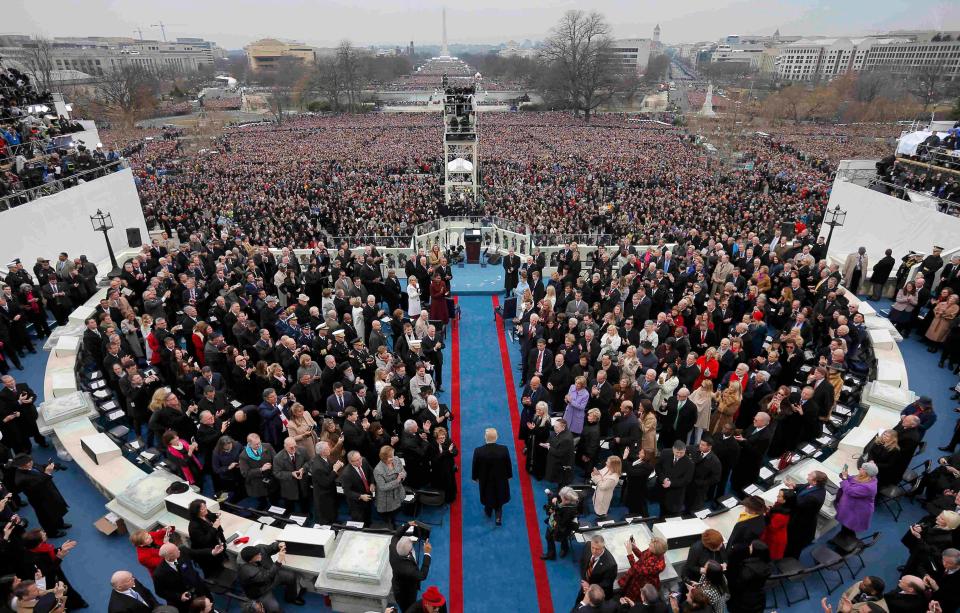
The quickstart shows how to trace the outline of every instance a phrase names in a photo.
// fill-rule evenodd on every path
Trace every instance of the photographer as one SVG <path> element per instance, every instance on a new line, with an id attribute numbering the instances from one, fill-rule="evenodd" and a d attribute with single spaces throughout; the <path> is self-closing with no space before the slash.
<path id="1" fill-rule="evenodd" d="M 24 493 L 37 514 L 37 518 L 41 526 L 50 538 L 59 538 L 66 535 L 65 530 L 73 526 L 63 521 L 69 507 L 53 480 L 52 475 L 57 466 L 52 460 L 40 470 L 34 470 L 34 461 L 32 457 L 26 454 L 18 454 L 13 460 L 13 465 L 17 468 L 14 479 L 15 489 Z"/>
<path id="2" fill-rule="evenodd" d="M 578 510 L 580 500 L 578 495 L 571 487 L 563 487 L 559 492 L 558 496 L 553 496 L 543 509 L 549 514 L 545 521 L 547 525 L 546 536 L 547 550 L 545 554 L 541 555 L 541 559 L 548 560 L 553 560 L 557 558 L 556 541 L 560 541 L 560 557 L 565 557 L 569 550 L 570 538 L 578 526 L 577 522 Z"/>
<path id="3" fill-rule="evenodd" d="M 277 542 L 269 545 L 245 546 L 240 553 L 241 564 L 238 570 L 237 579 L 246 596 L 261 603 L 266 613 L 278 613 L 283 610 L 272 591 L 278 585 L 284 585 L 285 602 L 303 606 L 305 602 L 302 597 L 296 574 L 284 567 L 286 560 L 286 547 L 284 542 Z M 275 563 L 272 558 L 273 554 L 278 554 Z"/>
<path id="4" fill-rule="evenodd" d="M 188 560 L 181 557 L 180 547 L 171 543 L 166 543 L 160 547 L 159 555 L 165 561 L 158 565 L 153 575 L 154 586 L 156 595 L 166 600 L 167 604 L 176 608 L 180 613 L 189 613 L 191 600 L 197 596 L 212 597 L 196 567 Z"/>

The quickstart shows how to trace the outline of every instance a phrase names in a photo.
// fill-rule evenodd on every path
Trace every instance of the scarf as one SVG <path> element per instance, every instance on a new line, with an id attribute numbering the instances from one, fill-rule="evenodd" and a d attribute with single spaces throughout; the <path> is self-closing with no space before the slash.
<path id="1" fill-rule="evenodd" d="M 245 448 L 246 455 L 253 460 L 258 462 L 261 460 L 263 453 L 263 447 L 261 446 L 260 450 L 256 452 L 253 451 L 251 447 L 248 444 Z"/>
<path id="2" fill-rule="evenodd" d="M 190 456 L 184 453 L 187 446 L 182 439 L 180 439 L 181 449 L 177 449 L 171 445 L 168 448 L 168 453 L 174 457 L 185 462 L 181 467 L 183 475 L 187 482 L 192 485 L 196 483 L 196 478 L 193 471 L 196 468 L 198 477 L 202 469 L 202 465 L 196 456 Z"/>

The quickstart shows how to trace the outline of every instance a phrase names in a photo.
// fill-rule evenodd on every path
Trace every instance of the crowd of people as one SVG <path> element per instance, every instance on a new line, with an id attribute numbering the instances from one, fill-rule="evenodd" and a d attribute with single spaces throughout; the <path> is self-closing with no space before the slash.
<path id="1" fill-rule="evenodd" d="M 552 485 L 543 559 L 567 554 L 571 537 L 581 521 L 592 523 L 622 516 L 669 517 L 715 509 L 732 491 L 744 507 L 729 539 L 709 529 L 688 557 L 680 602 L 669 603 L 658 596 L 665 546 L 655 539 L 646 550 L 594 536 L 580 557 L 581 589 L 576 602 L 582 611 L 602 610 L 604 600 L 619 600 L 622 611 L 662 610 L 760 612 L 765 608 L 764 586 L 782 558 L 796 560 L 815 540 L 819 513 L 826 499 L 827 474 L 812 470 L 801 483 L 787 479 L 773 505 L 749 491 L 768 462 L 789 465 L 796 451 L 836 427 L 833 422 L 847 376 L 867 377 L 865 318 L 840 290 L 841 283 L 858 289 L 870 276 L 865 249 L 841 266 L 826 264 L 823 245 L 803 229 L 793 238 L 745 233 L 742 240 L 725 245 L 708 235 L 681 242 L 674 248 L 637 252 L 625 244 L 615 259 L 598 252 L 586 258 L 573 243 L 560 253 L 558 270 L 545 277 L 543 261 L 509 254 L 502 259 L 506 293 L 517 302 L 516 330 L 521 356 L 520 427 L 516 435 L 524 444 L 527 471 Z M 953 455 L 928 476 L 931 498 L 943 505 L 903 535 L 909 554 L 899 585 L 885 591 L 881 579 L 871 576 L 872 595 L 852 599 L 852 604 L 883 600 L 891 611 L 924 613 L 932 600 L 944 611 L 955 611 L 960 516 L 954 496 L 960 474 Z M 869 530 L 877 494 L 899 484 L 936 415 L 927 396 L 903 409 L 900 423 L 865 446 L 857 465 L 843 471 L 835 505 L 840 530 L 831 541 L 839 547 Z M 926 318 L 915 314 L 903 320 L 929 340 L 957 342 L 955 276 L 936 252 L 921 264 L 920 285 L 944 267 L 936 305 Z M 632 567 L 620 579 L 607 548 L 626 546 Z M 892 269 L 892 258 L 878 262 L 873 272 Z M 590 501 L 577 495 L 587 485 Z"/>
<path id="2" fill-rule="evenodd" d="M 6 200 L 4 209 L 21 204 L 33 198 L 32 194 L 22 192 L 58 180 L 69 179 L 76 174 L 104 166 L 119 159 L 119 154 L 112 150 L 104 151 L 99 144 L 67 141 L 59 137 L 83 131 L 83 126 L 78 122 L 57 114 L 52 97 L 48 92 L 39 92 L 29 76 L 13 68 L 0 66 L 0 198 L 20 193 L 18 198 Z"/>
<path id="3" fill-rule="evenodd" d="M 754 136 L 737 144 L 753 164 L 729 168 L 680 128 L 638 124 L 621 115 L 599 116 L 588 125 L 564 113 L 491 114 L 482 124 L 481 199 L 470 212 L 518 220 L 534 234 L 578 234 L 596 231 L 648 244 L 684 239 L 692 230 L 717 237 L 746 230 L 766 234 L 780 219 L 802 219 L 814 227 L 827 200 L 835 166 L 842 155 L 874 151 L 875 141 L 866 137 L 845 141 L 825 133 L 783 135 L 783 141 Z M 441 128 L 435 117 L 416 114 L 377 114 L 365 116 L 304 116 L 287 120 L 282 125 L 264 124 L 229 129 L 217 144 L 217 154 L 185 157 L 162 142 L 150 142 L 130 162 L 141 175 L 139 188 L 144 207 L 160 219 L 170 234 L 203 230 L 217 234 L 224 226 L 268 244 L 308 248 L 326 236 L 408 236 L 412 226 L 443 214 Z M 176 170 L 176 182 L 148 172 L 147 168 Z M 270 218 L 258 214 L 265 206 L 275 212 Z"/>
<path id="4" fill-rule="evenodd" d="M 347 520 L 392 527 L 409 493 L 427 489 L 449 503 L 456 498 L 455 459 L 459 452 L 448 431 L 455 416 L 435 396 L 443 387 L 444 326 L 450 319 L 447 303 L 452 270 L 444 257 L 425 254 L 410 263 L 411 277 L 422 277 L 422 294 L 412 280 L 405 295 L 395 275 L 381 276 L 382 256 L 373 247 L 360 254 L 329 253 L 320 245 L 308 262 L 220 236 L 192 235 L 188 242 L 155 240 L 126 262 L 85 327 L 81 360 L 87 370 L 99 370 L 126 412 L 135 435 L 162 455 L 169 468 L 189 484 L 209 488 L 220 501 L 243 502 L 261 509 L 277 504 L 325 526 Z M 63 252 L 53 265 L 42 257 L 30 274 L 19 261 L 11 263 L 0 300 L 0 368 L 23 368 L 19 358 L 48 332 L 46 310 L 62 325 L 73 308 L 91 297 L 96 271 L 83 257 L 73 259 Z M 188 591 L 195 598 L 209 597 L 201 579 L 222 568 L 224 537 L 214 517 L 196 508 L 198 537 L 191 522 L 190 548 L 166 535 L 133 534 L 134 544 L 173 564 L 188 555 L 201 571 L 170 592 L 149 564 L 157 595 L 181 610 L 202 611 L 179 597 Z M 18 462 L 29 460 L 32 441 L 47 445 L 36 429 L 35 393 L 7 376 L 1 393 L 3 441 Z M 239 582 L 246 595 L 272 612 L 280 610 L 271 589 L 283 583 L 287 602 L 304 603 L 280 556 L 279 572 L 269 571 L 268 558 L 279 551 L 255 551 L 253 546 L 242 549 Z M 51 537 L 64 537 L 63 510 L 45 505 L 56 516 L 41 524 Z M 27 485 L 12 488 L 14 492 L 24 491 L 39 515 L 43 507 Z M 411 600 L 395 595 L 406 611 L 416 598 L 417 589 Z M 382 318 L 391 318 L 391 328 L 383 328 Z M 129 584 L 124 574 L 113 583 Z M 394 575 L 403 591 L 403 575 Z"/>
<path id="5" fill-rule="evenodd" d="M 549 275 L 543 257 L 521 258 L 511 251 L 502 259 L 506 293 L 517 301 L 516 331 L 521 351 L 520 430 L 526 471 L 553 485 L 543 557 L 567 554 L 577 518 L 624 514 L 667 517 L 712 508 L 732 490 L 745 508 L 728 540 L 711 529 L 690 550 L 681 594 L 670 601 L 658 593 L 667 544 L 654 540 L 647 549 L 592 538 L 581 556 L 578 610 L 761 612 L 765 585 L 780 558 L 796 558 L 815 540 L 817 518 L 826 498 L 826 475 L 812 471 L 803 483 L 787 482 L 773 506 L 746 492 L 770 459 L 790 462 L 792 452 L 830 428 L 846 375 L 866 376 L 864 318 L 839 290 L 841 282 L 856 288 L 869 277 L 866 258 L 829 266 L 814 227 L 827 198 L 834 159 L 802 152 L 795 143 L 759 138 L 748 143 L 752 166 L 729 170 L 681 130 L 631 125 L 621 116 L 601 117 L 587 127 L 560 113 L 497 116 L 484 123 L 484 213 L 518 220 L 537 232 L 560 234 L 601 229 L 621 239 L 615 255 L 566 244 Z M 397 235 L 437 216 L 442 198 L 436 146 L 442 129 L 430 118 L 372 115 L 355 117 L 306 117 L 232 129 L 218 141 L 217 152 L 185 159 L 177 137 L 150 140 L 130 154 L 145 209 L 167 230 L 122 266 L 84 330 L 81 361 L 88 370 L 101 370 L 137 437 L 160 452 L 170 471 L 223 501 L 265 508 L 276 504 L 325 526 L 348 519 L 396 529 L 390 548 L 395 598 L 402 611 L 437 610 L 444 597 L 419 587 L 429 572 L 430 544 L 416 557 L 406 524 L 396 524 L 408 492 L 430 490 L 449 503 L 458 496 L 451 412 L 435 395 L 443 389 L 445 328 L 455 313 L 448 300 L 453 270 L 442 250 L 411 254 L 405 287 L 372 244 L 356 251 L 322 242 L 327 235 Z M 67 503 L 56 493 L 55 464 L 33 467 L 32 444 L 47 444 L 35 427 L 34 392 L 8 375 L 3 382 L 0 431 L 16 474 L 3 476 L 12 514 L 21 493 L 36 510 L 44 534 L 17 533 L 17 516 L 8 515 L 3 543 L 17 601 L 60 613 L 83 605 L 57 564 L 73 545 L 47 546 L 44 539 L 67 536 Z M 111 611 L 150 611 L 163 601 L 181 611 L 212 611 L 213 603 L 205 582 L 223 569 L 226 542 L 217 517 L 201 503 L 192 506 L 188 545 L 171 529 L 130 535 L 145 571 L 120 570 L 112 576 Z M 932 601 L 944 611 L 956 610 L 956 538 L 960 460 L 950 455 L 928 478 L 925 496 L 946 505 L 903 536 L 910 555 L 896 589 L 868 576 L 848 599 L 853 606 L 883 599 L 891 612 L 923 613 Z M 97 270 L 84 258 L 61 253 L 53 263 L 41 257 L 31 271 L 12 261 L 0 297 L 0 370 L 7 375 L 49 330 L 47 310 L 59 325 L 94 293 Z M 843 474 L 837 510 L 841 541 L 868 531 L 877 490 L 899 481 L 936 414 L 923 397 L 864 450 L 862 464 Z M 304 602 L 280 543 L 242 548 L 237 579 L 253 610 L 281 611 L 277 587 L 289 603 Z M 472 467 L 487 514 L 498 525 L 508 500 L 509 456 L 490 429 Z M 945 356 L 956 356 L 957 262 L 943 271 L 929 322 L 907 316 Z M 914 292 L 946 264 L 931 260 L 903 290 Z M 625 546 L 632 566 L 619 580 L 608 547 Z M 899 302 L 912 312 L 920 299 L 906 295 Z M 582 483 L 593 490 L 590 504 L 576 492 Z M 291 249 L 306 246 L 312 250 L 302 261 Z"/>

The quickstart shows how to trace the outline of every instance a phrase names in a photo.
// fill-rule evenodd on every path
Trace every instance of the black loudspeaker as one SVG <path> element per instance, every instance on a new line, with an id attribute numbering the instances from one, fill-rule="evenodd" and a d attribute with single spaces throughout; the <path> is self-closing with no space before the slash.
<path id="1" fill-rule="evenodd" d="M 143 242 L 142 241 L 141 232 L 139 228 L 127 228 L 126 231 L 127 236 L 128 246 L 132 248 L 142 246 Z"/>

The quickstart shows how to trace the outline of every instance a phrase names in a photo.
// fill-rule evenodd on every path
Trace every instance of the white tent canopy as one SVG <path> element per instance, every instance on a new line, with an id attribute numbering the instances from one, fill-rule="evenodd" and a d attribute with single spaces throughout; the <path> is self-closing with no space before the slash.
<path id="1" fill-rule="evenodd" d="M 473 169 L 473 164 L 467 160 L 462 158 L 457 158 L 447 163 L 447 168 L 449 172 L 458 172 L 462 173 L 471 172 Z"/>

